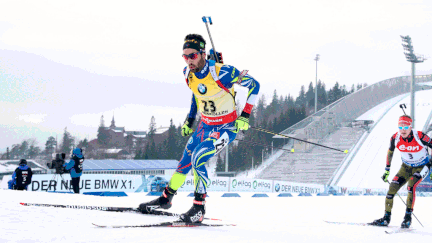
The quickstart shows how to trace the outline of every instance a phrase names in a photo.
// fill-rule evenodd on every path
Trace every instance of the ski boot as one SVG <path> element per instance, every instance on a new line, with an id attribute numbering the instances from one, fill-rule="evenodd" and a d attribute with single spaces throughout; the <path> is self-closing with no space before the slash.
<path id="1" fill-rule="evenodd" d="M 383 218 L 379 219 L 376 220 L 371 223 L 370 224 L 370 225 L 381 226 L 388 226 L 390 222 L 391 218 L 391 212 L 385 212 L 385 214 Z"/>
<path id="2" fill-rule="evenodd" d="M 205 213 L 205 200 L 206 194 L 200 194 L 195 192 L 194 194 L 195 198 L 193 202 L 193 206 L 185 213 L 180 215 L 180 220 L 181 220 L 188 223 L 200 223 L 203 221 Z"/>
<path id="3" fill-rule="evenodd" d="M 401 225 L 401 228 L 408 228 L 410 227 L 412 218 L 411 217 L 412 213 L 412 209 L 407 209 L 404 219 Z"/>
<path id="4" fill-rule="evenodd" d="M 171 200 L 172 202 L 173 197 L 176 193 L 177 192 L 167 186 L 160 197 L 156 199 L 146 203 L 141 203 L 139 206 L 139 211 L 144 214 L 149 214 L 154 210 L 160 208 L 165 209 L 169 209 L 172 205 Z"/>

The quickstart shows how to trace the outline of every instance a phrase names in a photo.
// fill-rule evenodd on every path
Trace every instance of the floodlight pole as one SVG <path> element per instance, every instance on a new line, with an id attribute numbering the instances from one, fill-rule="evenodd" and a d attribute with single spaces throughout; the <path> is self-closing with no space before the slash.
<path id="1" fill-rule="evenodd" d="M 316 62 L 316 78 L 315 93 L 315 114 L 317 111 L 317 102 L 318 104 L 317 97 L 317 88 L 318 90 L 317 81 L 317 62 L 319 61 L 320 57 L 320 56 L 321 55 L 317 54 L 315 59 L 314 59 Z"/>
<path id="2" fill-rule="evenodd" d="M 411 108 L 411 115 L 410 113 L 412 120 L 412 128 L 414 128 L 415 122 L 415 62 L 411 62 L 411 92 L 410 96 Z"/>
<path id="3" fill-rule="evenodd" d="M 414 129 L 415 123 L 415 63 L 420 63 L 424 62 L 425 58 L 421 55 L 416 55 L 414 52 L 412 43 L 410 38 L 409 35 L 405 36 L 401 36 L 403 42 L 402 46 L 403 46 L 405 52 L 404 53 L 408 62 L 411 62 L 411 69 L 412 67 L 411 76 L 411 98 L 410 96 L 411 102 L 411 110 L 412 126 Z"/>

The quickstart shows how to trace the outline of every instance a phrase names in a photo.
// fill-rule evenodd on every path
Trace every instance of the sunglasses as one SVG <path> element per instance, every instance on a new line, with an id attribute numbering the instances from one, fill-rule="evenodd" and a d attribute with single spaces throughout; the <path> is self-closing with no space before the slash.
<path id="1" fill-rule="evenodd" d="M 411 127 L 409 126 L 399 126 L 398 128 L 401 130 L 407 130 Z"/>
<path id="2" fill-rule="evenodd" d="M 194 60 L 198 58 L 198 55 L 202 53 L 202 51 L 200 51 L 198 52 L 189 54 L 189 55 L 182 54 L 184 55 L 182 55 L 185 61 L 187 61 L 189 59 Z"/>

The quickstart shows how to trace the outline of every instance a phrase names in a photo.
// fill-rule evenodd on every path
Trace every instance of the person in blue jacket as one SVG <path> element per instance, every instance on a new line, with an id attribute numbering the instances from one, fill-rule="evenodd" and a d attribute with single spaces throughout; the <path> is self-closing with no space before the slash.
<path id="1" fill-rule="evenodd" d="M 31 168 L 27 165 L 27 161 L 25 159 L 21 159 L 19 165 L 19 166 L 15 171 L 12 176 L 12 189 L 17 190 L 27 190 L 28 185 L 31 183 L 32 176 L 32 172 Z"/>
<path id="2" fill-rule="evenodd" d="M 82 153 L 82 149 L 80 148 L 75 148 L 72 153 L 72 157 L 70 161 L 70 162 L 64 164 L 64 169 L 69 172 L 72 180 L 71 186 L 72 185 L 74 193 L 80 194 L 79 193 L 79 188 L 80 176 L 82 175 L 83 167 L 84 157 Z"/>
<path id="3" fill-rule="evenodd" d="M 13 180 L 12 179 L 8 181 L 8 189 L 11 189 L 12 191 L 13 187 Z"/>

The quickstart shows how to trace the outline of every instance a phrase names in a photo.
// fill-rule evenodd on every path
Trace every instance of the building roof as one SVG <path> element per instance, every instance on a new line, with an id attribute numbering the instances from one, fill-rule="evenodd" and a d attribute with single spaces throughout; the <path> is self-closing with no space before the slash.
<path id="1" fill-rule="evenodd" d="M 169 130 L 169 127 L 160 127 L 156 129 L 155 134 L 161 134 Z"/>
<path id="2" fill-rule="evenodd" d="M 138 138 L 145 138 L 147 136 L 147 132 L 145 131 L 125 131 L 125 136 L 130 136 L 128 135 Z"/>
<path id="3" fill-rule="evenodd" d="M 13 172 L 19 165 L 20 160 L 0 160 L 0 172 Z M 38 163 L 32 160 L 27 160 L 27 165 L 34 171 L 42 170 L 46 170 L 45 168 Z"/>
<path id="4" fill-rule="evenodd" d="M 123 149 L 106 149 L 102 151 L 105 153 L 110 154 L 117 154 L 122 151 L 125 151 L 128 155 L 129 153 Z"/>
<path id="5" fill-rule="evenodd" d="M 109 170 L 145 170 L 166 169 L 176 169 L 178 164 L 178 160 L 85 160 L 83 166 L 83 170 L 86 171 Z"/>

